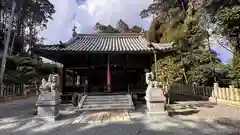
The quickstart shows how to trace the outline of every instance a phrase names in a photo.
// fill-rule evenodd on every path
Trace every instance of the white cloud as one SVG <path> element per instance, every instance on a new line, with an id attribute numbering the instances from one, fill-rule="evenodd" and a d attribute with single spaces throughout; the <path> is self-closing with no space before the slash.
<path id="1" fill-rule="evenodd" d="M 77 30 L 80 33 L 92 33 L 94 32 L 93 28 L 97 21 L 103 24 L 108 24 L 115 25 L 118 20 L 122 19 L 131 26 L 136 24 L 147 29 L 152 18 L 148 19 L 142 20 L 139 15 L 140 11 L 148 6 L 153 0 L 88 0 L 82 5 L 78 6 L 74 0 L 50 0 L 55 6 L 56 12 L 53 16 L 53 20 L 49 21 L 48 25 L 48 29 L 44 31 L 39 34 L 46 39 L 44 44 L 52 44 L 59 43 L 60 40 L 64 42 L 70 39 L 72 33 L 72 29 L 75 24 L 78 27 Z M 226 51 L 223 47 L 221 47 L 216 43 L 212 43 L 213 49 L 217 51 L 220 55 L 219 57 L 225 61 L 227 61 L 232 56 L 230 52 Z M 72 20 L 74 15 L 76 15 L 74 20 Z"/>
<path id="2" fill-rule="evenodd" d="M 48 29 L 40 33 L 42 37 L 46 38 L 45 44 L 52 44 L 57 43 L 61 40 L 62 41 L 67 41 L 71 37 L 72 29 L 74 25 L 78 26 L 78 32 L 83 33 L 92 33 L 94 32 L 93 28 L 96 22 L 99 22 L 104 24 L 108 24 L 115 25 L 118 20 L 122 19 L 131 26 L 136 24 L 142 27 L 147 28 L 149 24 L 149 19 L 142 20 L 139 15 L 140 11 L 148 6 L 152 1 L 150 0 L 87 0 L 84 5 L 78 6 L 75 2 L 75 0 L 50 0 L 55 6 L 56 12 L 53 16 L 54 20 L 49 21 L 48 25 Z M 75 20 L 72 20 L 75 13 L 76 15 Z"/>

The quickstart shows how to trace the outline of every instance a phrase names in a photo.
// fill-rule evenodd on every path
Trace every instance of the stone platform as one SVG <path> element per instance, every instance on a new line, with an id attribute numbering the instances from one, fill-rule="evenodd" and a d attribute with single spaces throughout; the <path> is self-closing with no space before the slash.
<path id="1" fill-rule="evenodd" d="M 51 93 L 51 92 L 47 93 L 44 93 L 40 94 L 36 103 L 37 109 L 37 114 L 36 118 L 40 118 L 47 121 L 53 121 L 57 120 L 60 116 L 59 109 L 60 103 L 61 105 L 61 100 L 59 96 L 55 97 L 55 96 L 53 97 Z"/>
<path id="2" fill-rule="evenodd" d="M 164 110 L 164 104 L 165 98 L 163 94 L 161 89 L 159 88 L 148 88 L 146 92 L 146 97 L 145 97 L 147 108 L 147 112 L 148 116 L 157 115 L 166 114 L 166 112 Z"/>

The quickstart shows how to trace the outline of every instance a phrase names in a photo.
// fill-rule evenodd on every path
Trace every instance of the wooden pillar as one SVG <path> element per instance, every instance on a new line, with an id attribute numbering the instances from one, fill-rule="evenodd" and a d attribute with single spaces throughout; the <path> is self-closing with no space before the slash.
<path id="1" fill-rule="evenodd" d="M 88 83 L 88 88 L 89 92 L 91 92 L 92 86 L 91 81 L 92 83 L 91 79 L 92 75 L 92 66 L 90 64 L 89 68 L 89 72 Z"/>
<path id="2" fill-rule="evenodd" d="M 91 79 L 90 81 L 91 75 L 91 67 L 89 55 L 86 55 L 86 57 L 88 68 L 88 75 L 87 80 L 88 82 L 87 87 L 85 91 L 85 93 L 89 93 L 91 89 L 90 82 L 91 84 Z"/>
<path id="3" fill-rule="evenodd" d="M 107 66 L 106 66 L 107 68 L 106 68 L 106 71 L 108 69 L 108 63 L 110 67 L 111 68 L 111 62 L 110 62 L 110 57 L 109 54 L 107 54 L 107 61 L 106 64 Z M 108 82 L 106 82 L 106 84 L 103 84 L 106 85 L 106 91 L 110 92 L 111 91 L 111 88 L 109 89 Z M 108 73 L 108 71 L 106 72 L 106 77 Z M 111 86 L 110 87 L 112 87 L 112 82 L 111 82 Z M 112 81 L 110 80 L 110 81 Z M 111 70 L 111 69 L 110 69 Z M 110 73 L 111 74 L 111 73 Z M 105 91 L 105 90 L 104 91 Z"/>
<path id="4" fill-rule="evenodd" d="M 154 63 L 154 56 L 151 56 L 150 67 L 150 71 L 153 72 L 152 69 L 152 67 Z"/>
<path id="5" fill-rule="evenodd" d="M 65 66 L 63 66 L 62 71 L 62 81 L 61 79 L 62 83 L 62 92 L 63 94 L 67 92 L 66 91 L 65 85 L 66 87 L 65 83 L 66 79 L 65 80 L 66 74 L 66 70 Z"/>
<path id="6" fill-rule="evenodd" d="M 62 94 L 62 89 L 63 77 L 62 78 L 63 74 L 63 69 L 64 68 L 61 67 L 57 68 L 57 73 L 59 76 L 59 83 L 60 87 L 59 90 Z"/>
<path id="7" fill-rule="evenodd" d="M 126 54 L 125 57 L 125 74 L 128 73 L 128 62 L 129 64 L 128 54 Z M 128 94 L 132 93 L 131 92 L 131 86 L 130 88 L 131 84 L 129 83 L 129 79 L 127 79 L 127 84 Z"/>
<path id="8" fill-rule="evenodd" d="M 73 69 L 72 80 L 73 81 L 72 84 L 72 92 L 76 92 L 75 89 L 75 69 Z"/>

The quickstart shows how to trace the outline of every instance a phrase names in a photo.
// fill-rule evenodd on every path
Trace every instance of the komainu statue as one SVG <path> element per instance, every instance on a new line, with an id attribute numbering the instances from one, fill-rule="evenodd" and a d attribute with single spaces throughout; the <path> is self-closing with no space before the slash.
<path id="1" fill-rule="evenodd" d="M 59 107 L 61 103 L 61 101 L 59 89 L 59 78 L 57 74 L 50 74 L 47 81 L 44 79 L 42 79 L 42 83 L 39 89 L 41 92 L 36 103 L 37 109 L 37 117 L 41 118 L 48 121 L 55 121 L 60 115 L 59 111 Z"/>
<path id="2" fill-rule="evenodd" d="M 146 80 L 146 82 L 148 86 L 145 92 L 146 92 L 146 96 L 145 97 L 147 108 L 147 112 L 148 116 L 152 115 L 156 115 L 158 114 L 160 115 L 164 113 L 164 103 L 165 99 L 164 95 L 162 91 L 162 84 L 155 79 L 152 72 L 148 72 L 145 74 Z"/>
<path id="3" fill-rule="evenodd" d="M 41 84 L 39 88 L 40 93 L 43 93 L 50 92 L 50 90 L 49 83 L 43 78 L 41 82 Z"/>
<path id="4" fill-rule="evenodd" d="M 158 82 L 155 80 L 154 79 L 153 73 L 152 72 L 148 72 L 145 74 L 146 78 L 146 83 L 148 86 L 148 88 L 158 88 L 159 86 L 159 82 Z"/>
<path id="5" fill-rule="evenodd" d="M 148 88 L 160 88 L 161 87 L 161 83 L 155 80 L 154 81 L 154 76 L 152 72 L 147 72 L 145 75 L 146 79 L 145 77 L 146 81 L 147 86 L 148 84 Z"/>
<path id="6" fill-rule="evenodd" d="M 153 80 L 153 73 L 151 72 L 147 72 L 145 75 L 146 84 L 149 86 L 153 85 L 151 84 Z"/>
<path id="7" fill-rule="evenodd" d="M 48 78 L 48 81 L 47 81 L 44 79 L 42 79 L 42 82 L 39 88 L 40 92 L 42 93 L 46 93 L 50 92 L 49 93 L 51 92 L 54 97 L 58 95 L 55 95 L 59 93 L 59 80 L 58 82 L 59 76 L 56 74 L 50 74 Z"/>

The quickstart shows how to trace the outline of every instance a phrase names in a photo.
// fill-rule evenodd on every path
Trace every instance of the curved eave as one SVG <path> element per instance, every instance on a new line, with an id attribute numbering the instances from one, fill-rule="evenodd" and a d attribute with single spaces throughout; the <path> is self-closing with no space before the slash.
<path id="1" fill-rule="evenodd" d="M 142 35 L 144 34 L 138 33 L 100 33 L 96 34 L 80 34 L 67 42 L 53 45 L 45 45 L 47 46 L 42 45 L 38 46 L 38 49 L 52 51 L 68 52 L 89 53 L 152 53 L 154 48 L 158 51 L 162 52 L 170 49 L 171 48 L 171 44 L 165 44 L 151 43 L 153 46 L 153 48 L 149 48 L 150 42 Z"/>
<path id="2" fill-rule="evenodd" d="M 40 48 L 33 48 L 32 50 L 33 52 L 38 54 L 39 52 L 44 53 L 44 52 L 53 53 L 74 53 L 89 54 L 96 54 L 100 53 L 103 54 L 101 53 L 108 54 L 147 54 L 145 53 L 149 54 L 153 53 L 153 50 L 146 50 L 130 51 L 85 51 L 69 50 L 65 50 L 61 49 L 57 50 L 52 50 Z M 158 49 L 156 48 L 157 53 L 168 52 L 170 52 L 174 50 L 171 48 L 162 49 Z"/>

